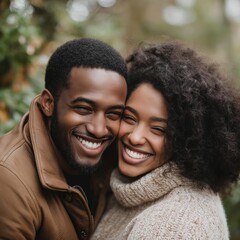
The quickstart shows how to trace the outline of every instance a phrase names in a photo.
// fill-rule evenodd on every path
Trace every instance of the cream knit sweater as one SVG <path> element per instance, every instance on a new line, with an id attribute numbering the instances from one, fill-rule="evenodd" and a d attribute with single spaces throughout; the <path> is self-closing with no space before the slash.
<path id="1" fill-rule="evenodd" d="M 91 239 L 106 240 L 106 239 L 119 240 L 127 239 L 132 240 L 153 240 L 157 239 L 166 240 L 225 240 L 229 239 L 229 237 L 226 219 L 223 207 L 220 198 L 210 190 L 206 188 L 202 189 L 197 188 L 191 181 L 180 176 L 176 167 L 165 164 L 137 180 L 132 182 L 130 178 L 122 176 L 116 169 L 112 174 L 110 182 L 114 195 L 110 201 L 107 210 Z"/>

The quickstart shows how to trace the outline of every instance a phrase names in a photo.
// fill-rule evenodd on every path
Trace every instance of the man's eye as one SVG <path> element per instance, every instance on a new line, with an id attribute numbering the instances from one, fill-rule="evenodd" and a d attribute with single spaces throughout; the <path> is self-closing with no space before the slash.
<path id="1" fill-rule="evenodd" d="M 121 112 L 115 111 L 117 112 L 111 112 L 107 113 L 108 118 L 112 120 L 120 120 L 121 116 L 122 116 L 122 112 Z"/>
<path id="2" fill-rule="evenodd" d="M 92 112 L 92 109 L 90 107 L 82 106 L 74 106 L 74 108 L 78 113 L 83 114 L 88 114 Z"/>

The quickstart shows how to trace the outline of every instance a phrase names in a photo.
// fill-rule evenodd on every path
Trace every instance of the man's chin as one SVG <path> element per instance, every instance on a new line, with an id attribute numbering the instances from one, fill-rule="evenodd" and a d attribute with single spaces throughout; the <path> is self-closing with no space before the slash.
<path id="1" fill-rule="evenodd" d="M 93 173 L 98 169 L 102 162 L 101 159 L 97 161 L 96 160 L 95 164 L 85 164 L 79 163 L 76 161 L 68 161 L 68 164 L 73 170 L 78 172 L 79 173 L 85 174 L 89 174 Z"/>

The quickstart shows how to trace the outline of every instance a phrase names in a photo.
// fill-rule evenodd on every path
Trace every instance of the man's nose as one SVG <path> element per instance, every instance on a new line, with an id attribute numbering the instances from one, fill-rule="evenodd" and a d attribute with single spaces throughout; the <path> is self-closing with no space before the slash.
<path id="1" fill-rule="evenodd" d="M 105 114 L 103 113 L 96 113 L 91 120 L 92 121 L 87 124 L 87 131 L 93 135 L 97 138 L 101 138 L 106 136 L 108 134 L 108 130 L 106 122 Z"/>

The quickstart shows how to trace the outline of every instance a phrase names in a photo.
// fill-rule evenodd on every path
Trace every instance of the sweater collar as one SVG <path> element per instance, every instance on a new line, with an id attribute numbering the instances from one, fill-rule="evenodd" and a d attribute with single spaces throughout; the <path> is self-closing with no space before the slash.
<path id="1" fill-rule="evenodd" d="M 138 179 L 134 181 L 130 178 L 122 175 L 117 168 L 112 173 L 110 184 L 116 198 L 118 202 L 122 205 L 126 207 L 133 207 L 138 206 L 142 204 L 156 200 L 162 197 L 178 186 L 188 185 L 191 181 L 180 175 L 178 168 L 172 163 L 165 163 L 165 164 Z"/>

